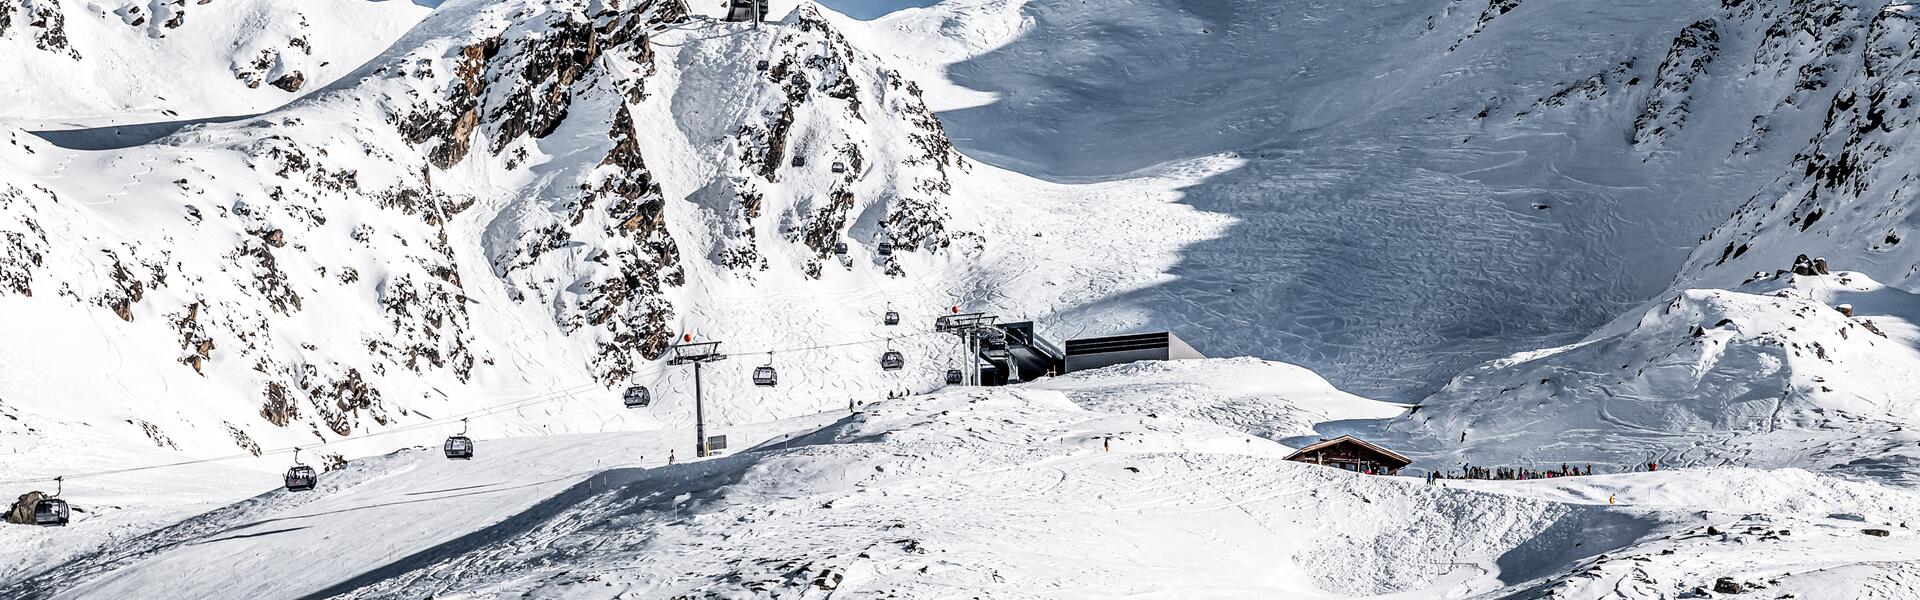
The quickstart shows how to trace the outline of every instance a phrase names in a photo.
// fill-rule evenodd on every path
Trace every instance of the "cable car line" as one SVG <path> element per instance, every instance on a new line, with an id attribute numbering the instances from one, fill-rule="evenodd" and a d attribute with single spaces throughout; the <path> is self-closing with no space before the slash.
<path id="1" fill-rule="evenodd" d="M 304 444 L 243 453 L 116 469 L 111 469 L 46 477 L 0 480 L 0 485 L 14 485 L 39 482 L 89 478 L 290 453 L 294 453 L 298 469 L 298 452 L 303 448 L 323 447 L 341 443 L 411 432 L 459 421 L 463 423 L 463 433 L 448 439 L 445 449 L 450 458 L 459 453 L 471 457 L 471 440 L 466 441 L 464 450 L 457 450 L 455 440 L 464 438 L 465 424 L 470 418 L 489 416 L 529 406 L 569 399 L 576 393 L 605 387 L 603 383 L 595 381 L 553 390 L 504 404 L 498 404 L 384 430 Z M 897 371 L 904 367 L 904 355 L 891 347 L 894 340 L 944 334 L 935 330 L 824 344 L 734 352 L 725 356 L 768 354 L 769 359 L 778 354 L 819 350 L 883 343 L 888 347 L 880 359 L 882 371 Z M 650 395 L 643 386 L 630 386 L 624 403 L 629 407 L 643 407 L 650 403 Z M 627 379 L 663 374 L 666 370 L 663 365 L 647 371 L 628 374 Z M 646 397 L 647 402 L 637 404 L 634 397 L 637 387 L 639 396 Z M 288 476 L 290 485 L 295 478 L 290 469 Z"/>

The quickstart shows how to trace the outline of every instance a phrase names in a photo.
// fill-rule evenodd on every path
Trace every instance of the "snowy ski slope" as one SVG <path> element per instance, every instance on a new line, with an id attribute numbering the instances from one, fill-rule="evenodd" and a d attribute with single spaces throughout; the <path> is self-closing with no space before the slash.
<path id="1" fill-rule="evenodd" d="M 1920 518 L 1911 492 L 1795 471 L 1720 469 L 1521 482 L 1423 482 L 1416 478 L 1373 477 L 1279 460 L 1289 448 L 1235 429 L 1254 415 L 1310 427 L 1331 420 L 1373 417 L 1397 409 L 1275 374 L 1298 373 L 1287 365 L 1238 360 L 1109 369 L 1021 388 L 958 389 L 729 433 L 767 442 L 728 457 L 667 466 L 659 453 L 674 443 L 651 432 L 552 436 L 483 443 L 473 462 L 447 461 L 428 448 L 356 462 L 307 493 L 271 492 L 146 535 L 116 538 L 61 568 L 4 588 L 16 597 L 196 597 L 241 592 L 250 597 L 420 597 L 652 598 L 678 596 L 818 598 L 837 596 L 1071 598 L 1127 596 L 1179 598 L 1667 597 L 1723 576 L 1811 599 L 1844 588 L 1852 598 L 1899 598 L 1920 542 L 1903 524 Z M 95 536 L 97 523 L 84 519 L 64 534 Z M 1890 528 L 1889 538 L 1861 534 L 1867 528 Z"/>
<path id="2" fill-rule="evenodd" d="M 0 598 L 393 597 L 1716 598 L 1727 585 L 1750 597 L 1920 598 L 1914 493 L 1920 343 L 1908 207 L 1919 16 L 1901 0 L 1291 0 L 1283 2 L 1164 0 L 777 0 L 764 26 L 715 22 L 720 6 L 656 0 L 331 1 L 327 3 L 1 0 L 0 203 L 0 492 L 61 488 L 77 510 L 70 528 L 0 527 Z M 954 307 L 1034 320 L 1049 338 L 1167 327 L 1219 360 L 1117 366 L 1005 389 L 942 387 L 961 350 L 929 321 Z M 1281 460 L 1293 448 L 1349 432 L 1415 457 L 1410 476 L 1474 465 L 1595 465 L 1602 476 L 1510 482 L 1371 477 Z M 717 459 L 692 460 L 691 375 L 658 355 L 682 338 L 722 342 L 731 359 L 705 367 L 708 427 L 733 447 Z M 275 489 L 295 450 L 326 473 L 312 493 Z M 443 460 L 437 442 L 464 429 L 480 440 L 473 462 Z M 642 411 L 617 404 L 626 384 L 649 385 L 656 402 Z M 1830 259 L 1831 274 L 1781 272 L 1800 253 Z M 748 372 L 778 367 L 781 387 L 753 387 Z M 878 368 L 888 348 L 910 357 L 901 372 Z"/>

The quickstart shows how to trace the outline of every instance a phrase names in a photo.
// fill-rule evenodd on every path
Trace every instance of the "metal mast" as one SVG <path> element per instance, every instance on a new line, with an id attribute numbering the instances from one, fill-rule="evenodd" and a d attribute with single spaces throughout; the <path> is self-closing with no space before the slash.
<path id="1" fill-rule="evenodd" d="M 694 368 L 694 385 L 696 417 L 696 457 L 706 457 L 709 453 L 709 442 L 705 429 L 701 367 L 704 363 L 724 360 L 726 355 L 718 353 L 717 348 L 720 342 L 681 343 L 670 348 L 674 353 L 673 358 L 668 361 L 668 365 L 677 366 L 691 364 Z"/>

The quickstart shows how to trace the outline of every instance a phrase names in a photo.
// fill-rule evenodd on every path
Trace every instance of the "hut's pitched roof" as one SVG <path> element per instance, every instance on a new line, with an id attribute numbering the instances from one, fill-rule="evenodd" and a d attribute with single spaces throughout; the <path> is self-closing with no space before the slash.
<path id="1" fill-rule="evenodd" d="M 1363 440 L 1347 435 L 1342 436 L 1303 447 L 1288 456 L 1287 460 L 1295 460 L 1308 453 L 1348 442 L 1354 443 L 1399 463 L 1403 466 L 1410 465 L 1413 461 L 1405 456 Z"/>

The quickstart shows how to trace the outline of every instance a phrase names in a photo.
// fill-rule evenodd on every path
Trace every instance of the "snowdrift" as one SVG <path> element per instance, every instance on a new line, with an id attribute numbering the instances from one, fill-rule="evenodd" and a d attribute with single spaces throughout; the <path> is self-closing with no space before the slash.
<path id="1" fill-rule="evenodd" d="M 1543 465 L 1598 463 L 1604 469 L 1620 469 L 1652 462 L 1665 466 L 1732 464 L 1821 468 L 1907 480 L 1914 460 L 1914 437 L 1906 432 L 1920 417 L 1908 395 L 1920 384 L 1920 360 L 1911 319 L 1920 307 L 1920 297 L 1881 285 L 1859 273 L 1841 272 L 1828 275 L 1768 277 L 1737 290 L 1683 290 L 1635 319 L 1624 319 L 1575 345 L 1515 355 L 1466 372 L 1390 429 L 1425 441 L 1433 466 L 1444 468 L 1461 463 Z"/>

